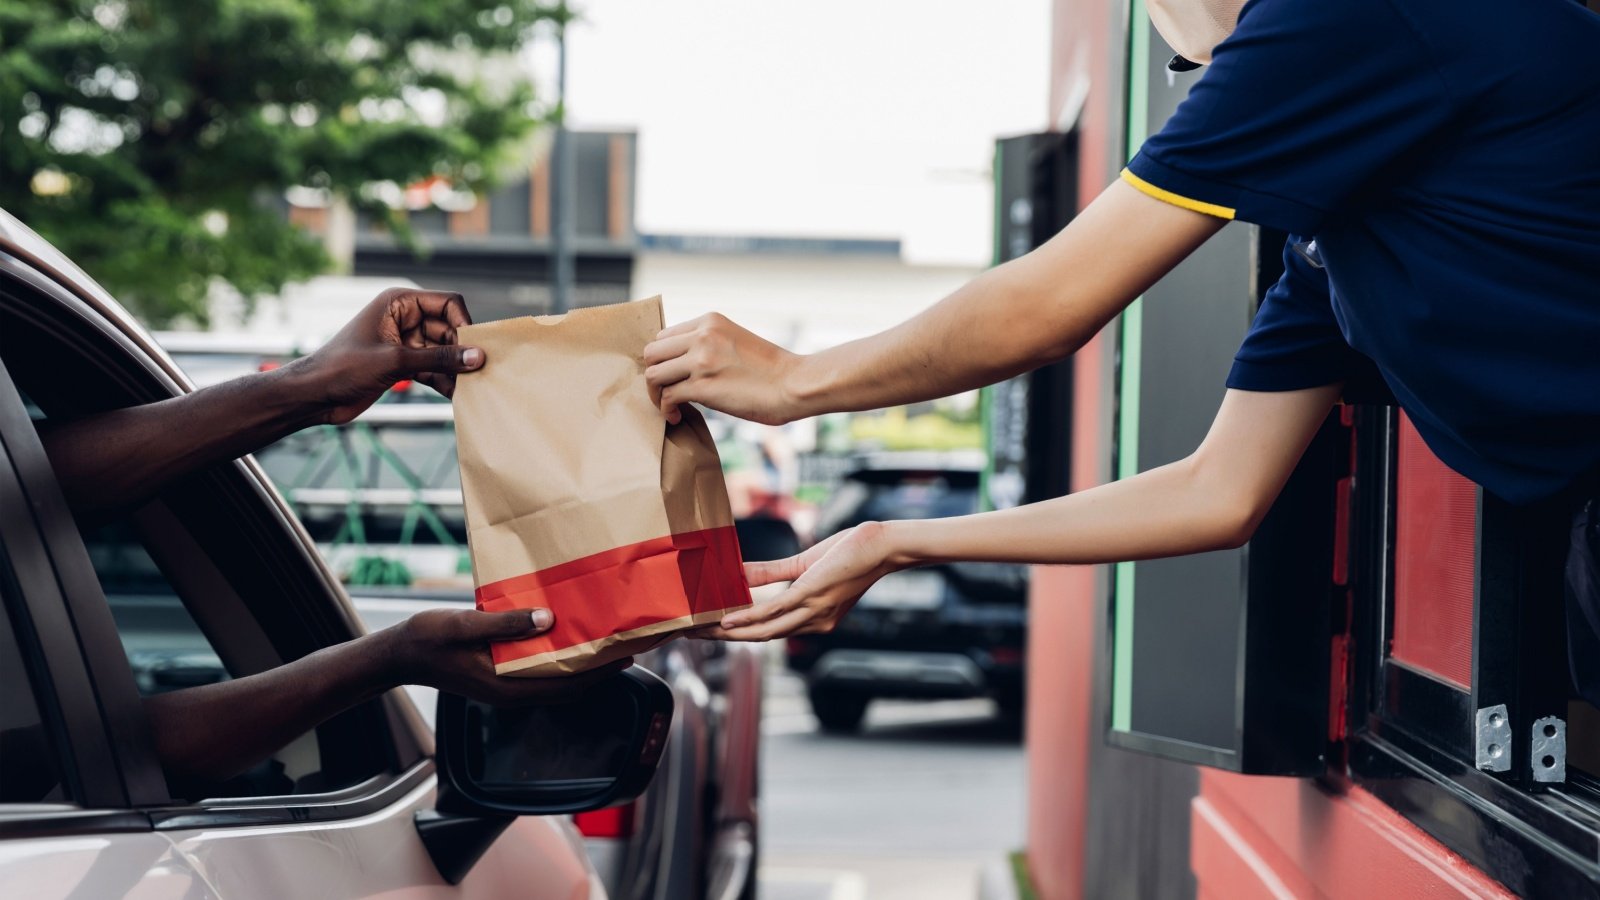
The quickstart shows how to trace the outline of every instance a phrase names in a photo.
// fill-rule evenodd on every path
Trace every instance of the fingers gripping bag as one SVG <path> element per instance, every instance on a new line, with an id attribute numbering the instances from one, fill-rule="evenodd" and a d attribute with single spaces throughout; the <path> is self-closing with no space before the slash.
<path id="1" fill-rule="evenodd" d="M 484 368 L 459 376 L 454 399 L 460 469 L 478 609 L 486 611 L 547 607 L 554 613 L 554 628 L 533 638 L 490 645 L 497 674 L 537 678 L 575 673 L 647 650 L 692 627 L 710 623 L 751 604 L 720 461 L 704 419 L 685 405 L 681 424 L 668 426 L 646 390 L 642 349 L 664 325 L 660 297 L 636 302 L 576 310 L 563 316 L 530 317 L 462 327 L 458 342 L 485 350 Z"/>

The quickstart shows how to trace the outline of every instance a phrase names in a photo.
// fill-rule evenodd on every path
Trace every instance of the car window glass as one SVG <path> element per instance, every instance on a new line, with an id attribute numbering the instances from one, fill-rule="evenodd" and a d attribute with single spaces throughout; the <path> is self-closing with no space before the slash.
<path id="1" fill-rule="evenodd" d="M 234 677 L 185 604 L 204 599 L 183 597 L 151 555 L 131 516 L 81 528 L 81 533 L 114 620 L 139 694 L 146 696 L 225 681 Z M 329 789 L 318 776 L 321 766 L 315 731 L 301 736 L 267 760 L 239 776 L 222 784 L 172 784 L 176 796 L 273 796 Z M 37 422 L 46 418 L 43 410 L 25 396 L 24 400 L 31 417 Z"/>

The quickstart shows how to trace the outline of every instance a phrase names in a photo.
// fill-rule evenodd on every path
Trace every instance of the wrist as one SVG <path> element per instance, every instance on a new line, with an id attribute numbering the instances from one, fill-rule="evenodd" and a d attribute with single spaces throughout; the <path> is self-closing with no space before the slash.
<path id="1" fill-rule="evenodd" d="M 928 553 L 925 531 L 925 527 L 931 520 L 893 520 L 880 523 L 880 552 L 885 565 L 892 570 L 899 570 L 927 564 L 935 561 Z"/>
<path id="2" fill-rule="evenodd" d="M 820 363 L 817 355 L 799 354 L 790 354 L 778 380 L 783 406 L 781 417 L 785 423 L 831 411 L 825 406 L 825 400 L 831 393 L 831 386 L 828 382 L 830 374 L 826 365 Z"/>
<path id="3" fill-rule="evenodd" d="M 408 622 L 403 622 L 366 636 L 359 641 L 364 642 L 361 649 L 372 668 L 370 676 L 377 692 L 417 682 L 410 661 L 415 657 L 409 650 L 411 639 L 407 631 Z"/>
<path id="4" fill-rule="evenodd" d="M 286 423 L 298 428 L 310 424 L 326 422 L 335 404 L 326 389 L 325 380 L 318 372 L 314 356 L 304 356 L 260 375 L 270 387 L 268 393 Z"/>

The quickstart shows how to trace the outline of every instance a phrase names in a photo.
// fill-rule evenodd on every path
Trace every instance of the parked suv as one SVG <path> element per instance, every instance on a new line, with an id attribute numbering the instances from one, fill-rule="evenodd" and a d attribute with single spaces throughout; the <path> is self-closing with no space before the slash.
<path id="1" fill-rule="evenodd" d="M 606 893 L 567 815 L 633 799 L 653 775 L 672 717 L 672 693 L 660 679 L 636 667 L 590 690 L 583 703 L 502 711 L 441 697 L 438 732 L 431 731 L 403 692 L 389 691 L 314 728 L 241 777 L 215 783 L 170 784 L 157 759 L 141 696 L 264 671 L 361 633 L 354 608 L 279 494 L 248 457 L 183 479 L 120 520 L 80 529 L 68 509 L 34 429 L 38 417 L 69 416 L 170 397 L 190 389 L 182 372 L 102 289 L 16 220 L 0 211 L 0 692 L 0 883 L 9 897 L 277 898 L 315 896 L 602 898 Z"/>
<path id="2" fill-rule="evenodd" d="M 925 698 L 993 697 L 1004 714 L 1019 715 L 1023 702 L 1027 612 L 1027 568 L 1019 565 L 957 563 L 891 573 L 871 587 L 831 633 L 788 638 L 788 666 L 805 677 L 811 706 L 823 730 L 837 733 L 857 731 L 874 697 Z M 982 459 L 973 455 L 937 453 L 883 453 L 864 457 L 850 470 L 823 509 L 818 526 L 818 540 L 866 521 L 957 516 L 979 512 Z"/>

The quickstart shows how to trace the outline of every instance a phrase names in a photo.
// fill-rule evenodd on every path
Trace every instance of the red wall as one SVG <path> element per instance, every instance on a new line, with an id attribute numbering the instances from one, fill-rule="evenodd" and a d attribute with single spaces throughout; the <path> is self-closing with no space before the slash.
<path id="1" fill-rule="evenodd" d="M 1029 788 L 1027 860 L 1034 886 L 1045 900 L 1075 900 L 1083 895 L 1083 855 L 1088 803 L 1090 716 L 1094 673 L 1096 570 L 1088 567 L 1041 567 L 1034 570 L 1031 584 L 1028 671 L 1030 690 L 1026 717 Z M 1113 4 L 1107 0 L 1053 0 L 1050 118 L 1052 128 L 1078 127 L 1080 160 L 1079 199 L 1083 206 L 1095 198 L 1117 172 L 1112 160 L 1121 143 L 1113 132 L 1121 123 L 1112 106 L 1120 102 L 1120 80 L 1114 76 L 1110 39 L 1113 28 Z M 1105 340 L 1097 337 L 1077 353 L 1074 363 L 1073 488 L 1080 491 L 1108 478 L 1110 436 L 1103 381 Z M 1063 114 L 1085 84 L 1088 92 L 1076 122 L 1062 121 Z"/>
<path id="2" fill-rule="evenodd" d="M 1029 789 L 1027 858 L 1032 879 L 1040 897 L 1050 900 L 1073 900 L 1082 896 L 1084 832 L 1087 817 L 1090 725 L 1094 670 L 1096 573 L 1092 567 L 1036 567 L 1032 573 L 1029 616 L 1027 740 Z M 1074 369 L 1073 487 L 1078 490 L 1100 481 L 1096 460 L 1105 456 L 1099 426 L 1100 370 L 1104 339 L 1098 337 L 1077 353 Z"/>
<path id="3" fill-rule="evenodd" d="M 1201 794 L 1192 804 L 1191 860 L 1199 885 L 1199 900 L 1252 900 L 1256 898 L 1312 897 L 1413 900 L 1436 898 L 1511 898 L 1502 886 L 1425 834 L 1373 796 L 1355 787 L 1329 788 L 1307 779 L 1250 777 L 1202 769 Z"/>

